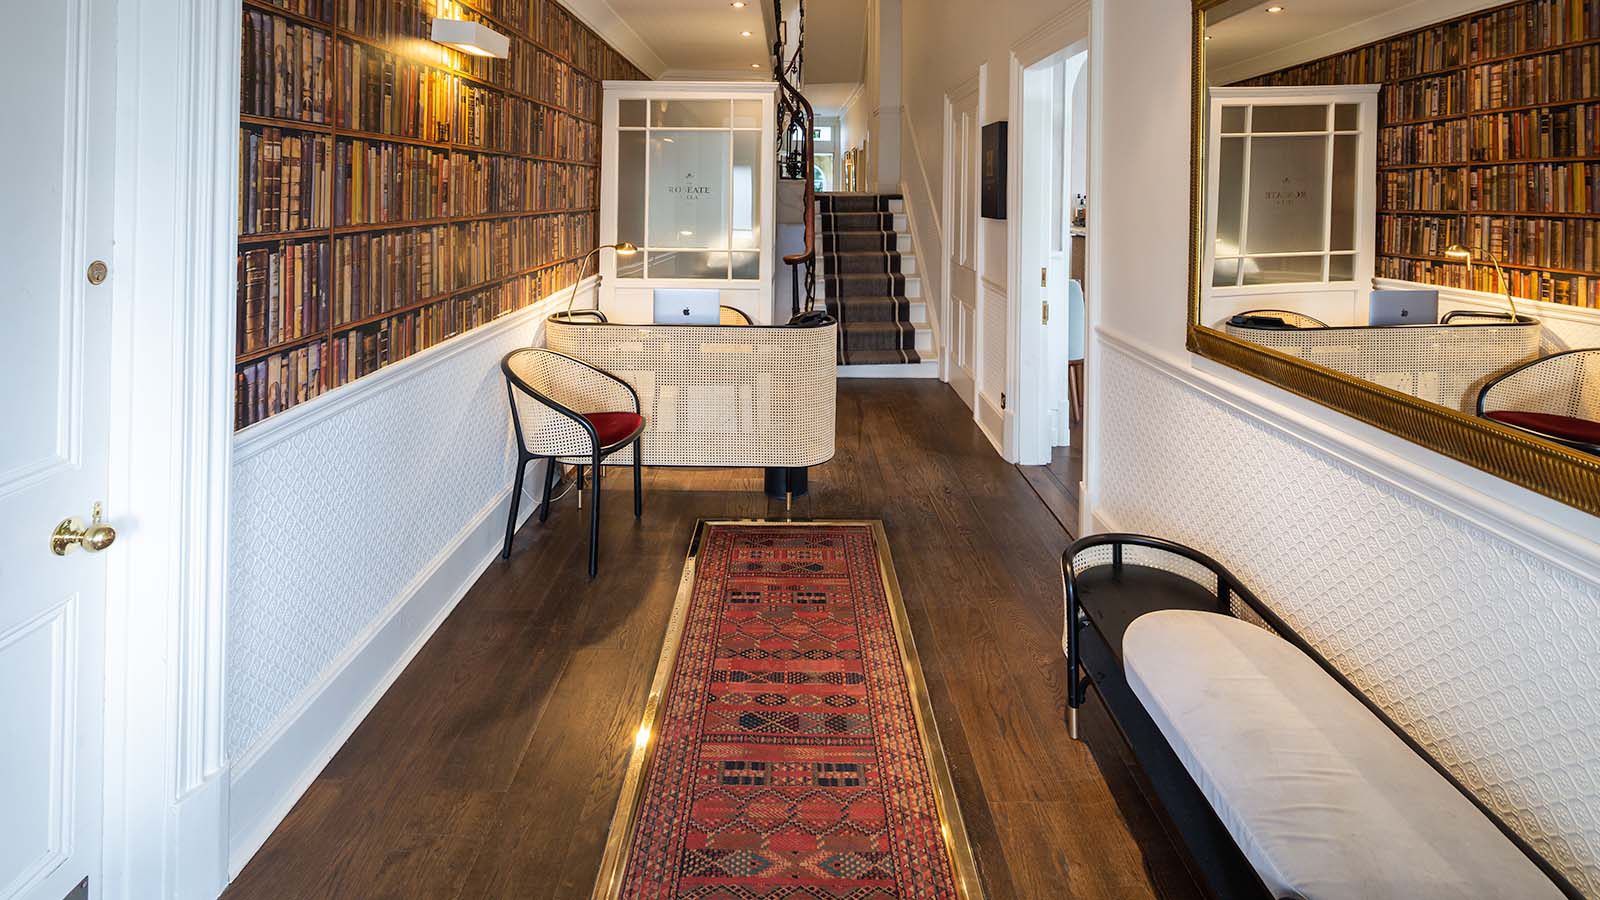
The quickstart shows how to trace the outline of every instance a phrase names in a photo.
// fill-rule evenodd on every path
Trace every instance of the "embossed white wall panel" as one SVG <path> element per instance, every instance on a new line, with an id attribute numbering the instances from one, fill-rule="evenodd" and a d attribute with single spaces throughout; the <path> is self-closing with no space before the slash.
<path id="1" fill-rule="evenodd" d="M 351 386 L 242 432 L 235 452 L 228 621 L 227 752 L 236 763 L 283 726 L 335 665 L 345 658 L 442 551 L 510 484 L 514 458 L 500 358 L 511 349 L 534 342 L 547 309 L 541 306 L 424 352 Z"/>
<path id="2" fill-rule="evenodd" d="M 1215 555 L 1526 838 L 1587 891 L 1600 890 L 1600 586 L 1552 562 L 1200 392 L 1135 355 L 1103 341 L 1104 409 L 1111 411 L 1102 434 L 1099 511 L 1124 529 L 1169 537 Z"/>

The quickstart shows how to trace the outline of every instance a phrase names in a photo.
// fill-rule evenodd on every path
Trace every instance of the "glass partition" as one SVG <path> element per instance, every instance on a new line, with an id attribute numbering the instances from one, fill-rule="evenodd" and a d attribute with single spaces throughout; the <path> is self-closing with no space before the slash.
<path id="1" fill-rule="evenodd" d="M 757 280 L 760 273 L 762 104 L 758 101 L 735 101 L 724 99 L 620 100 L 619 104 L 618 157 L 618 240 L 635 243 L 644 251 L 618 263 L 619 279 L 714 279 Z"/>

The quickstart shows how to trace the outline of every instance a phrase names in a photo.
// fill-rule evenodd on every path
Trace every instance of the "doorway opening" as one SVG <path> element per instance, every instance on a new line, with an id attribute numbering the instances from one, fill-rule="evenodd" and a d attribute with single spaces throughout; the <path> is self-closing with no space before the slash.
<path id="1" fill-rule="evenodd" d="M 1083 470 L 1083 427 L 1086 390 L 1085 350 L 1087 341 L 1086 288 L 1093 273 L 1088 271 L 1088 228 L 1089 81 L 1086 48 L 1075 44 L 1041 60 L 1021 71 L 1020 199 L 1013 251 L 1018 266 L 1019 300 L 1016 308 L 1017 364 L 1017 463 L 1069 533 L 1077 532 Z"/>

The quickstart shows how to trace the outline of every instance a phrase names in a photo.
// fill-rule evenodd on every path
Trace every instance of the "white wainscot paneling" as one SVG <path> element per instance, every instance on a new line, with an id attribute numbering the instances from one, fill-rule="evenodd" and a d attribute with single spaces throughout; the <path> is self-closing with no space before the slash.
<path id="1" fill-rule="evenodd" d="M 1600 586 L 1585 573 L 1537 553 L 1199 389 L 1141 354 L 1101 341 L 1104 371 L 1099 390 L 1103 413 L 1096 515 L 1127 530 L 1157 534 L 1193 545 L 1221 560 L 1586 893 L 1600 893 Z"/>
<path id="2" fill-rule="evenodd" d="M 233 772 L 230 802 L 230 869 L 237 872 L 499 550 L 515 460 L 500 358 L 514 348 L 540 342 L 542 320 L 564 295 L 440 345 L 239 433 L 235 449 L 228 611 L 226 748 Z M 540 485 L 539 466 L 530 465 L 528 481 Z M 537 502 L 522 503 L 524 521 Z"/>

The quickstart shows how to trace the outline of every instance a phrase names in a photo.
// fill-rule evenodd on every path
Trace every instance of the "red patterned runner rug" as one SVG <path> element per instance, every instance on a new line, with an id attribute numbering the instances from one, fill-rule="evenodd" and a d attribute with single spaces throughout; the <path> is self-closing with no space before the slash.
<path id="1" fill-rule="evenodd" d="M 613 825 L 594 896 L 635 900 L 781 898 L 785 900 L 967 900 L 981 895 L 879 522 L 803 523 L 700 523 Z"/>

